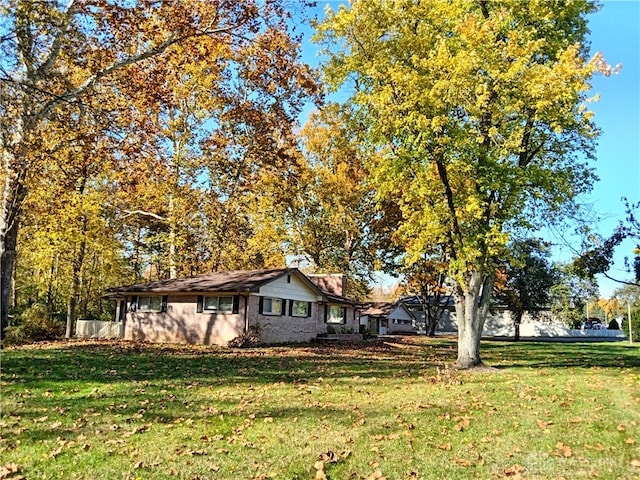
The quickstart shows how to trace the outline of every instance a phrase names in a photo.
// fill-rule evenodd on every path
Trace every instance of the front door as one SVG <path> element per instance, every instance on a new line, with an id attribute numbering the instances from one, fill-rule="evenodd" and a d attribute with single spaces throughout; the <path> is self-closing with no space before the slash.
<path id="1" fill-rule="evenodd" d="M 387 321 L 385 320 L 379 320 L 379 334 L 382 335 L 386 335 L 387 333 Z"/>

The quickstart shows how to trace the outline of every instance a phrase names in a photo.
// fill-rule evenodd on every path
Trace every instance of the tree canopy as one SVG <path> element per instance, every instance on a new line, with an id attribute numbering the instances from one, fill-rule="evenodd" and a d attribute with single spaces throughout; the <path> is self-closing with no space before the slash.
<path id="1" fill-rule="evenodd" d="M 413 261 L 434 244 L 443 244 L 450 259 L 449 272 L 456 284 L 456 309 L 459 326 L 458 365 L 465 368 L 480 364 L 479 344 L 498 261 L 505 254 L 510 236 L 554 220 L 573 207 L 576 196 L 589 190 L 595 177 L 588 163 L 592 156 L 597 132 L 587 106 L 591 75 L 610 71 L 600 55 L 588 59 L 586 15 L 596 9 L 594 2 L 522 2 L 518 1 L 384 2 L 361 0 L 329 13 L 318 29 L 318 40 L 332 47 L 325 72 L 328 81 L 336 90 L 348 83 L 353 92 L 349 101 L 363 112 L 370 141 L 377 143 L 380 154 L 370 168 L 381 198 L 397 201 L 403 216 L 396 237 Z"/>
<path id="2" fill-rule="evenodd" d="M 281 209 L 287 189 L 279 188 L 297 174 L 295 130 L 298 114 L 306 100 L 318 100 L 320 92 L 310 69 L 299 60 L 299 43 L 292 31 L 289 9 L 280 1 L 155 2 L 149 1 L 56 1 L 1 0 L 0 7 L 0 145 L 3 163 L 0 220 L 1 291 L 0 308 L 3 331 L 6 325 L 11 281 L 18 250 L 24 272 L 40 271 L 27 247 L 42 247 L 42 254 L 61 267 L 72 269 L 66 302 L 73 320 L 75 299 L 91 277 L 86 260 L 99 252 L 90 248 L 100 234 L 118 242 L 120 250 L 108 255 L 131 260 L 136 276 L 146 267 L 176 275 L 206 270 L 283 262 L 282 233 L 267 220 L 267 211 Z M 43 228 L 50 233 L 50 245 L 38 237 Z M 37 216 L 23 210 L 27 201 L 30 210 L 44 214 Z M 53 200 L 46 190 L 59 193 Z M 20 225 L 27 227 L 21 238 Z M 115 243 L 103 242 L 104 249 Z"/>

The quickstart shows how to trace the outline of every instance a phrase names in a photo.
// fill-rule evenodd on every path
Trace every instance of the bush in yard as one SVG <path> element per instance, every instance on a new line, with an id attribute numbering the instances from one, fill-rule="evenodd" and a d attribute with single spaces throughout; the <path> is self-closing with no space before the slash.
<path id="1" fill-rule="evenodd" d="M 29 307 L 18 316 L 16 324 L 11 326 L 7 327 L 5 340 L 6 344 L 12 344 L 16 345 L 56 339 L 64 335 L 64 324 L 57 320 L 52 318 L 45 305 L 36 304 Z"/>
<path id="2" fill-rule="evenodd" d="M 640 309 L 635 309 L 637 310 L 632 311 L 631 317 L 632 331 L 633 337 L 634 342 L 640 341 Z M 629 337 L 629 324 L 628 320 L 625 315 L 625 317 L 622 321 L 622 327 L 626 336 Z"/>

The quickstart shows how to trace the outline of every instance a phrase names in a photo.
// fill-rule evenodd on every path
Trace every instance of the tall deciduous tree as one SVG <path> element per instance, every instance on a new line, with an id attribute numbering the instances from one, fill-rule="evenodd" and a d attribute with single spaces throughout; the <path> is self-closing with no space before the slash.
<path id="1" fill-rule="evenodd" d="M 353 79 L 354 93 L 350 100 L 366 112 L 371 138 L 378 143 L 382 156 L 371 168 L 382 198 L 396 198 L 404 214 L 397 238 L 410 254 L 410 262 L 436 244 L 446 244 L 450 276 L 455 283 L 455 301 L 459 327 L 457 367 L 470 368 L 481 364 L 480 339 L 489 306 L 495 269 L 506 250 L 511 230 L 536 226 L 536 220 L 554 221 L 577 195 L 588 190 L 594 177 L 585 162 L 592 156 L 596 132 L 586 105 L 589 80 L 596 70 L 609 71 L 600 55 L 587 59 L 587 14 L 597 9 L 593 1 L 539 2 L 468 0 L 433 2 L 360 0 L 329 13 L 318 29 L 318 37 L 338 49 L 324 71 L 336 89 Z"/>
<path id="2" fill-rule="evenodd" d="M 593 280 L 586 280 L 577 275 L 572 265 L 557 265 L 558 279 L 558 283 L 550 288 L 551 296 L 551 307 L 552 313 L 563 321 L 571 328 L 580 328 L 587 312 L 587 304 L 590 299 L 597 298 L 598 290 L 597 286 Z"/>
<path id="3" fill-rule="evenodd" d="M 240 73 L 224 73 L 226 80 L 245 79 L 272 93 L 272 101 L 263 105 L 272 116 L 282 114 L 289 118 L 295 114 L 296 103 L 280 99 L 299 85 L 313 91 L 312 79 L 301 65 L 288 68 L 295 59 L 295 42 L 287 35 L 285 11 L 280 0 L 270 0 L 265 2 L 225 0 L 210 2 L 183 0 L 172 2 L 101 0 L 89 2 L 79 0 L 59 1 L 1 0 L 0 7 L 0 147 L 3 167 L 0 212 L 0 317 L 3 332 L 7 321 L 10 281 L 14 266 L 22 207 L 28 192 L 28 177 L 42 159 L 41 132 L 60 115 L 78 116 L 88 97 L 108 90 L 117 103 L 106 102 L 98 107 L 105 116 L 118 108 L 134 112 L 136 106 L 128 106 L 123 94 L 135 92 L 132 98 L 151 105 L 162 104 L 172 92 L 162 80 L 168 73 L 168 66 L 175 67 L 197 58 L 214 73 L 243 52 L 252 52 L 253 63 L 247 62 Z M 218 52 L 226 50 L 232 53 L 219 62 L 210 48 L 198 49 L 197 39 L 207 39 L 208 45 L 215 44 Z M 194 71 L 176 69 L 171 72 L 181 74 L 180 81 L 188 80 Z M 280 72 L 281 83 L 274 82 L 275 74 L 266 74 L 271 70 Z M 244 101 L 254 102 L 253 91 L 248 91 Z M 264 128 L 264 135 L 274 132 L 268 128 Z M 190 46 L 182 52 L 179 47 L 186 44 Z M 234 102 L 227 111 L 239 106 Z M 218 99 L 222 102 L 227 99 L 222 94 Z M 155 112 L 150 105 L 148 113 Z"/>
<path id="4" fill-rule="evenodd" d="M 534 318 L 540 315 L 541 311 L 549 307 L 551 303 L 551 288 L 559 282 L 559 277 L 553 267 L 548 260 L 550 253 L 547 245 L 537 239 L 530 239 L 516 242 L 510 247 L 512 252 L 509 260 L 501 271 L 504 275 L 504 282 L 496 282 L 498 300 L 502 302 L 510 309 L 514 316 L 515 341 L 520 340 L 520 326 L 524 313 L 527 312 Z"/>
<path id="5" fill-rule="evenodd" d="M 446 312 L 452 298 L 451 287 L 447 281 L 448 264 L 443 248 L 436 248 L 422 259 L 401 270 L 401 273 L 405 279 L 403 287 L 404 293 L 417 295 L 424 315 L 426 336 L 435 337 L 436 327 Z"/>
<path id="6" fill-rule="evenodd" d="M 341 272 L 348 275 L 350 294 L 355 298 L 364 298 L 367 293 L 367 285 L 373 271 L 381 267 L 379 243 L 385 236 L 389 219 L 384 217 L 376 202 L 375 193 L 367 167 L 367 156 L 377 154 L 369 149 L 358 120 L 348 108 L 333 103 L 312 114 L 301 132 L 304 156 L 296 197 L 292 200 L 289 210 L 292 228 L 292 253 L 306 257 L 318 272 Z"/>

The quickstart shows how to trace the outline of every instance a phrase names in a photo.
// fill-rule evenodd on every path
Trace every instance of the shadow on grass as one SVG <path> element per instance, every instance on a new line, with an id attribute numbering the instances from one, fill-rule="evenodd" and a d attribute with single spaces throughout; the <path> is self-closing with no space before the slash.
<path id="1" fill-rule="evenodd" d="M 22 441 L 53 441 L 59 436 L 72 439 L 79 429 L 87 428 L 91 430 L 117 428 L 124 432 L 134 431 L 136 425 L 152 422 L 156 425 L 175 425 L 187 418 L 208 422 L 214 432 L 228 435 L 242 420 L 242 399 L 255 397 L 253 389 L 264 389 L 276 384 L 285 384 L 289 395 L 305 408 L 252 403 L 248 408 L 258 415 L 289 419 L 309 417 L 310 409 L 316 409 L 317 419 L 328 415 L 345 429 L 355 420 L 351 408 L 337 408 L 335 404 L 319 406 L 314 395 L 320 383 L 329 381 L 344 382 L 364 390 L 369 382 L 381 381 L 391 389 L 396 382 L 421 381 L 434 374 L 437 367 L 454 363 L 456 356 L 456 342 L 451 338 L 400 337 L 355 345 L 303 345 L 237 350 L 204 347 L 139 344 L 127 342 L 62 343 L 40 348 L 4 350 L 2 361 L 2 387 L 5 400 L 14 404 L 5 420 L 8 425 L 21 425 L 28 419 L 28 430 L 20 431 L 16 438 Z M 481 350 L 485 363 L 504 369 L 533 368 L 603 368 L 616 372 L 630 368 L 640 368 L 640 349 L 619 343 L 544 343 L 483 340 Z M 219 395 L 220 387 L 235 387 Z M 197 393 L 190 394 L 192 386 Z"/>
<path id="2" fill-rule="evenodd" d="M 11 383 L 18 382 L 27 388 L 60 382 L 88 384 L 106 384 L 126 381 L 149 382 L 179 380 L 204 385 L 237 384 L 257 385 L 282 382 L 297 383 L 313 381 L 319 377 L 350 378 L 356 376 L 363 378 L 395 378 L 401 369 L 404 375 L 419 375 L 419 367 L 426 362 L 420 351 L 400 349 L 390 343 L 378 342 L 374 344 L 317 346 L 311 345 L 234 350 L 210 347 L 172 346 L 123 342 L 98 342 L 61 344 L 49 348 L 8 350 L 4 352 L 2 379 Z M 443 350 L 443 361 L 451 361 L 451 350 Z"/>
<path id="3" fill-rule="evenodd" d="M 552 368 L 602 368 L 607 369 L 640 368 L 640 348 L 619 342 L 566 342 L 559 343 L 545 342 L 509 342 L 490 340 L 482 340 L 481 351 L 484 359 L 490 364 L 497 361 L 502 361 L 502 368 L 537 368 L 541 367 Z"/>
<path id="4" fill-rule="evenodd" d="M 175 380 L 202 385 L 296 383 L 310 382 L 321 376 L 347 380 L 353 377 L 391 379 L 399 377 L 419 377 L 427 369 L 454 363 L 456 356 L 456 344 L 454 338 L 388 337 L 383 341 L 349 345 L 301 345 L 235 350 L 214 347 L 144 344 L 120 341 L 116 342 L 61 343 L 42 348 L 7 350 L 3 353 L 2 370 L 3 381 L 13 384 L 18 383 L 27 388 L 65 382 L 84 384 L 107 384 L 125 381 L 144 382 L 168 382 Z M 640 349 L 619 343 L 559 343 L 511 342 L 482 340 L 481 353 L 485 363 L 503 368 L 537 367 L 558 368 L 576 367 L 589 368 L 640 368 Z"/>

